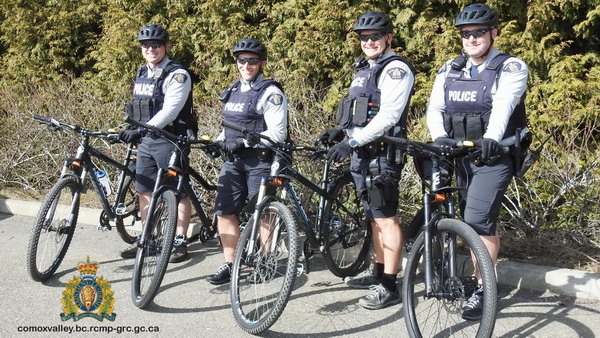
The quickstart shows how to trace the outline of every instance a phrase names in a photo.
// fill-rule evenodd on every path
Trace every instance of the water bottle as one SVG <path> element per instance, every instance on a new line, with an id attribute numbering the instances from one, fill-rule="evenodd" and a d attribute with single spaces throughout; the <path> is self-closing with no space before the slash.
<path id="1" fill-rule="evenodd" d="M 110 195 L 112 191 L 111 190 L 109 178 L 105 171 L 100 170 L 96 172 L 96 174 L 102 187 L 104 191 L 106 196 Z"/>

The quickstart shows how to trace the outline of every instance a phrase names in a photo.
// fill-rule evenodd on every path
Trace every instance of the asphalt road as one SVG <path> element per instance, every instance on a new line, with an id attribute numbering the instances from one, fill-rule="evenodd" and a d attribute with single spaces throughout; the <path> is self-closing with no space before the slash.
<path id="1" fill-rule="evenodd" d="M 215 287 L 204 280 L 222 263 L 222 255 L 216 241 L 191 243 L 189 260 L 176 264 L 170 264 L 159 293 L 152 304 L 145 310 L 137 309 L 130 300 L 132 261 L 120 259 L 119 251 L 126 247 L 115 232 L 97 232 L 94 225 L 79 224 L 69 251 L 55 275 L 45 283 L 35 282 L 29 277 L 25 261 L 30 232 L 34 219 L 30 217 L 0 214 L 0 272 L 0 337 L 46 337 L 69 336 L 68 330 L 113 330 L 110 336 L 117 336 L 159 337 L 209 336 L 214 337 L 237 337 L 246 335 L 236 324 L 231 311 L 228 285 Z M 349 289 L 323 266 L 320 256 L 316 255 L 312 260 L 312 273 L 298 277 L 291 299 L 282 315 L 274 326 L 262 335 L 267 337 L 320 336 L 361 336 L 388 337 L 407 336 L 400 305 L 376 311 L 365 310 L 356 304 L 366 291 Z M 580 300 L 555 294 L 502 287 L 498 303 L 498 316 L 494 336 L 506 337 L 593 337 L 600 334 L 600 301 Z M 116 321 L 98 321 L 92 318 L 64 321 L 60 318 L 62 293 L 69 281 L 78 275 L 77 264 L 88 256 L 99 263 L 98 275 L 109 281 L 114 292 Z M 106 336 L 106 333 L 72 333 L 78 336 Z M 61 332 L 22 332 L 26 330 L 51 330 Z M 143 330 L 159 331 L 135 334 L 133 330 Z"/>

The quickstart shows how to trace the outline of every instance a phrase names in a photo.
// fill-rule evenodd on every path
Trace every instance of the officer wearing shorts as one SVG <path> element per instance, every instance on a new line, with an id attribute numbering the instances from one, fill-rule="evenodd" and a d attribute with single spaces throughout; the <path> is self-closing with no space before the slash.
<path id="1" fill-rule="evenodd" d="M 507 154 L 496 158 L 500 140 L 515 135 L 517 129 L 526 127 L 524 102 L 528 73 L 527 65 L 521 60 L 515 57 L 500 53 L 493 45 L 494 40 L 498 35 L 498 16 L 488 5 L 476 3 L 465 7 L 454 20 L 462 39 L 463 54 L 445 64 L 437 74 L 427 108 L 427 123 L 432 139 L 450 137 L 455 139 L 476 141 L 482 152 L 481 157 L 486 165 L 476 165 L 467 159 L 456 163 L 457 184 L 467 189 L 461 191 L 461 209 L 464 221 L 478 233 L 486 246 L 495 265 L 500 247 L 500 238 L 496 226 L 503 196 L 514 173 L 514 162 L 512 157 Z M 463 319 L 477 320 L 481 317 L 483 305 L 483 288 L 481 284 L 462 310 Z"/>
<path id="2" fill-rule="evenodd" d="M 340 142 L 331 148 L 328 154 L 330 160 L 339 162 L 351 155 L 351 170 L 357 190 L 361 195 L 367 218 L 371 221 L 375 254 L 374 271 L 345 280 L 349 286 L 359 288 L 370 288 L 372 293 L 360 299 L 359 304 L 368 309 L 378 309 L 401 302 L 396 280 L 403 242 L 403 236 L 397 216 L 398 202 L 398 185 L 403 165 L 403 156 L 392 147 L 376 141 L 382 135 L 400 136 L 405 135 L 406 118 L 414 83 L 414 70 L 408 61 L 394 54 L 391 48 L 393 25 L 389 18 L 382 12 L 368 12 L 359 18 L 354 27 L 360 39 L 361 48 L 364 54 L 356 63 L 356 72 L 348 94 L 339 104 L 336 121 L 339 127 L 328 129 L 320 136 L 320 140 L 331 143 Z"/>
<path id="3" fill-rule="evenodd" d="M 267 54 L 266 48 L 258 39 L 243 39 L 234 46 L 233 53 L 240 77 L 219 97 L 223 103 L 222 112 L 225 121 L 240 125 L 255 133 L 246 141 L 243 134 L 226 127 L 217 138 L 221 148 L 224 160 L 218 180 L 215 212 L 217 216 L 218 230 L 226 262 L 212 275 L 206 279 L 212 284 L 217 285 L 229 283 L 234 253 L 240 234 L 237 216 L 243 208 L 247 199 L 251 199 L 258 191 L 262 177 L 269 175 L 272 155 L 262 144 L 263 140 L 254 136 L 258 134 L 262 134 L 277 142 L 284 142 L 287 136 L 287 100 L 279 83 L 263 78 L 262 71 L 266 64 Z"/>
<path id="4" fill-rule="evenodd" d="M 138 40 L 141 46 L 142 55 L 147 63 L 138 69 L 133 90 L 133 100 L 126 105 L 127 114 L 133 119 L 157 127 L 162 128 L 172 133 L 185 135 L 188 129 L 197 130 L 197 121 L 192 112 L 192 83 L 190 75 L 183 65 L 178 64 L 168 58 L 167 53 L 169 39 L 168 33 L 163 27 L 153 24 L 147 24 L 138 33 Z M 166 140 L 150 136 L 143 136 L 136 127 L 120 132 L 120 139 L 126 142 L 139 142 L 136 164 L 136 188 L 139 198 L 142 222 L 144 222 L 159 168 L 167 169 L 170 154 L 176 147 Z M 189 197 L 184 196 L 179 203 L 177 227 L 173 250 L 169 262 L 179 262 L 187 258 L 187 233 L 191 212 L 191 202 Z M 120 253 L 123 258 L 133 258 L 137 254 L 137 243 Z"/>

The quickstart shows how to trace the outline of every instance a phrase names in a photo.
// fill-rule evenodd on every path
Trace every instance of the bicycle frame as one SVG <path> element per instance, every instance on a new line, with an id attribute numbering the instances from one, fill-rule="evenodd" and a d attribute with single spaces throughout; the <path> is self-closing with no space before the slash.
<path id="1" fill-rule="evenodd" d="M 256 231 L 260 226 L 259 213 L 265 204 L 278 199 L 291 201 L 294 208 L 302 219 L 302 222 L 306 237 L 311 245 L 311 249 L 317 249 L 322 252 L 328 249 L 332 243 L 328 243 L 328 239 L 321 236 L 323 226 L 326 226 L 324 216 L 325 205 L 328 201 L 332 201 L 344 211 L 348 212 L 347 207 L 338 199 L 328 193 L 327 188 L 331 182 L 330 178 L 330 174 L 332 170 L 330 162 L 326 161 L 323 168 L 322 178 L 319 185 L 297 171 L 288 160 L 290 154 L 284 154 L 279 151 L 274 156 L 272 163 L 270 175 L 261 179 L 261 184 L 257 196 L 257 202 L 254 212 L 251 237 L 251 248 L 254 247 L 254 240 L 256 237 Z M 319 195 L 319 201 L 316 218 L 316 224 L 312 224 L 292 183 L 294 180 Z M 269 186 L 282 187 L 281 195 L 278 198 L 275 194 L 268 191 Z M 290 150 L 297 151 L 309 148 L 298 147 Z M 248 253 L 250 256 L 253 252 Z"/>

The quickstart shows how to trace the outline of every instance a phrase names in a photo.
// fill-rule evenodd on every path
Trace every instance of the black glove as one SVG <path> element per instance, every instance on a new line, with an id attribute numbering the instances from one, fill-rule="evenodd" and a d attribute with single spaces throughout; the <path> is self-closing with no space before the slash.
<path id="1" fill-rule="evenodd" d="M 252 147 L 256 145 L 261 143 L 261 141 L 260 137 L 258 133 L 251 132 L 247 134 L 246 139 L 249 145 L 250 146 Z"/>
<path id="2" fill-rule="evenodd" d="M 219 142 L 221 149 L 231 155 L 232 155 L 238 150 L 244 147 L 244 143 L 242 138 L 238 138 L 236 139 L 232 139 L 221 142 Z"/>
<path id="3" fill-rule="evenodd" d="M 447 137 L 439 137 L 434 140 L 434 144 L 437 145 L 440 150 L 442 150 L 442 155 L 450 155 L 452 151 L 452 145 L 456 145 L 457 141 L 451 138 Z"/>
<path id="4" fill-rule="evenodd" d="M 487 138 L 482 138 L 474 143 L 480 148 L 481 152 L 481 159 L 483 162 L 487 162 L 493 157 L 499 154 L 500 149 L 500 145 L 496 140 Z"/>
<path id="5" fill-rule="evenodd" d="M 337 144 L 331 148 L 330 148 L 328 152 L 327 157 L 330 161 L 340 162 L 342 161 L 351 154 L 352 150 L 352 149 L 348 143 L 348 141 L 344 141 L 342 142 Z"/>
<path id="6" fill-rule="evenodd" d="M 324 131 L 321 134 L 318 138 L 318 141 L 325 145 L 332 145 L 339 142 L 343 140 L 344 136 L 343 128 L 339 127 L 335 127 L 337 128 L 328 128 Z"/>
<path id="7" fill-rule="evenodd" d="M 132 129 L 129 129 L 119 132 L 119 139 L 124 142 L 127 143 L 137 143 L 142 136 L 142 135 L 138 130 Z"/>

